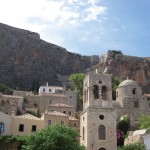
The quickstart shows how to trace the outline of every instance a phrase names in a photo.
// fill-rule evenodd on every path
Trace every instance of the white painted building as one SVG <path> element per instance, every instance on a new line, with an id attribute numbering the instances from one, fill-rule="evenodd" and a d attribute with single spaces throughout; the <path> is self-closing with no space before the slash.
<path id="1" fill-rule="evenodd" d="M 10 135 L 11 123 L 11 116 L 2 112 L 0 112 L 0 134 L 3 135 Z"/>
<path id="2" fill-rule="evenodd" d="M 59 92 L 63 91 L 63 87 L 57 86 L 49 86 L 47 81 L 47 84 L 43 86 L 40 86 L 39 91 L 39 95 L 46 94 L 50 94 Z"/>

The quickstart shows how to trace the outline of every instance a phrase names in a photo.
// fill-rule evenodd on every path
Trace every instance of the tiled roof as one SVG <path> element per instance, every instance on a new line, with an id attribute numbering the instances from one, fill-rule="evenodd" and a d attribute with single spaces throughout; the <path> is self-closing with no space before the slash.
<path id="1" fill-rule="evenodd" d="M 70 116 L 63 113 L 56 111 L 48 111 L 50 112 L 46 112 L 44 113 L 48 115 L 61 116 L 67 117 Z"/>
<path id="2" fill-rule="evenodd" d="M 72 120 L 77 121 L 77 119 L 71 116 L 69 116 L 69 120 Z"/>
<path id="3" fill-rule="evenodd" d="M 57 103 L 55 104 L 49 104 L 48 106 L 63 107 L 72 107 L 70 108 L 74 107 L 66 104 L 61 103 Z"/>
<path id="4" fill-rule="evenodd" d="M 19 116 L 13 116 L 16 118 L 28 119 L 33 120 L 41 120 L 41 118 L 39 118 L 30 114 L 27 113 Z"/>

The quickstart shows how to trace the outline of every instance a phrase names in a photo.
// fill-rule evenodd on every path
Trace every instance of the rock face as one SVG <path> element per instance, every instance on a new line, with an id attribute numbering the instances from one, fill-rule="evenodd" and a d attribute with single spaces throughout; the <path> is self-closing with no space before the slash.
<path id="1" fill-rule="evenodd" d="M 101 56 L 100 57 L 100 61 L 98 66 L 97 64 L 98 70 L 101 72 L 114 74 L 113 75 L 116 77 L 121 80 L 123 80 L 128 79 L 126 78 L 132 79 L 139 83 L 143 88 L 143 92 L 150 93 L 150 56 L 149 58 L 135 57 L 131 56 L 123 55 L 121 51 L 110 50 L 107 52 L 108 53 Z"/>
<path id="2" fill-rule="evenodd" d="M 50 85 L 62 85 L 57 78 L 57 74 L 61 75 L 61 76 L 65 75 L 69 75 L 72 73 L 84 72 L 86 68 L 88 68 L 98 63 L 99 59 L 98 56 L 82 56 L 78 54 L 68 52 L 67 50 L 61 47 L 44 41 L 40 39 L 40 35 L 36 33 L 16 28 L 0 23 L 0 82 L 9 86 L 16 89 L 26 90 L 30 90 L 34 79 L 39 81 L 40 85 L 49 82 Z"/>
<path id="3" fill-rule="evenodd" d="M 110 50 L 105 54 L 99 57 L 97 56 L 81 56 L 81 55 L 69 52 L 64 48 L 44 41 L 40 39 L 40 34 L 16 28 L 0 23 L 0 82 L 9 86 L 16 89 L 23 90 L 30 90 L 34 79 L 39 81 L 39 85 L 46 84 L 47 81 L 51 85 L 68 85 L 68 76 L 72 73 L 85 72 L 86 69 L 93 67 L 92 70 L 96 66 L 100 72 L 111 73 L 119 79 L 123 80 L 127 78 L 131 79 L 135 79 L 138 83 L 142 84 L 145 92 L 150 92 L 150 58 L 144 58 L 127 56 L 123 55 L 121 51 Z"/>

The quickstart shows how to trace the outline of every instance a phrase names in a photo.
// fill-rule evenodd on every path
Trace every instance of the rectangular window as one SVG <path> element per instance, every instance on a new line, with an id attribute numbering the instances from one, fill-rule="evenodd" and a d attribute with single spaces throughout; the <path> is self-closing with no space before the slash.
<path id="1" fill-rule="evenodd" d="M 133 95 L 137 94 L 136 93 L 136 89 L 134 88 L 132 92 Z"/>
<path id="2" fill-rule="evenodd" d="M 64 125 L 64 121 L 61 121 L 61 124 Z"/>
<path id="3" fill-rule="evenodd" d="M 22 132 L 24 131 L 24 124 L 19 124 L 19 131 Z"/>
<path id="4" fill-rule="evenodd" d="M 51 125 L 51 120 L 48 120 L 48 125 Z"/>
<path id="5" fill-rule="evenodd" d="M 51 89 L 49 89 L 49 92 L 51 92 Z"/>
<path id="6" fill-rule="evenodd" d="M 69 115 L 71 115 L 71 111 L 69 111 Z"/>
<path id="7" fill-rule="evenodd" d="M 43 92 L 45 92 L 45 88 L 43 88 Z"/>
<path id="8" fill-rule="evenodd" d="M 75 122 L 74 124 L 75 128 L 77 125 Z"/>
<path id="9" fill-rule="evenodd" d="M 138 101 L 134 101 L 134 107 L 137 108 L 139 107 L 139 105 Z"/>
<path id="10" fill-rule="evenodd" d="M 32 125 L 32 132 L 36 132 L 36 125 Z"/>

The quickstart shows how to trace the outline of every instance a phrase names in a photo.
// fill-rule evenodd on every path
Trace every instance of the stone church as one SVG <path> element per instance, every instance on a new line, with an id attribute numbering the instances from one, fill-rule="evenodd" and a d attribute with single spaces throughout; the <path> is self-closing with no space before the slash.
<path id="1" fill-rule="evenodd" d="M 112 84 L 111 80 L 112 76 L 109 74 L 101 74 L 97 72 L 94 73 L 90 74 L 89 74 L 84 81 L 84 85 L 83 92 L 84 90 L 83 101 L 83 110 L 80 116 L 80 140 L 81 144 L 85 146 L 88 150 L 116 150 L 117 148 L 116 133 L 116 113 L 114 109 L 112 107 Z"/>
<path id="2" fill-rule="evenodd" d="M 112 100 L 112 75 L 105 73 L 100 73 L 95 67 L 95 71 L 91 71 L 87 76 L 84 81 L 83 88 L 83 110 L 80 116 L 80 143 L 85 146 L 89 150 L 117 150 L 116 133 L 116 125 L 121 116 L 127 115 L 130 121 L 131 130 L 133 130 L 137 127 L 137 123 L 139 116 L 144 115 L 150 115 L 150 94 L 143 94 L 141 86 L 137 82 L 133 80 L 128 79 L 121 82 L 118 87 L 116 91 L 116 100 Z"/>

